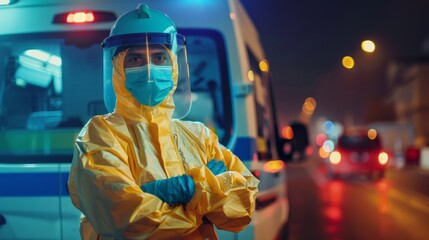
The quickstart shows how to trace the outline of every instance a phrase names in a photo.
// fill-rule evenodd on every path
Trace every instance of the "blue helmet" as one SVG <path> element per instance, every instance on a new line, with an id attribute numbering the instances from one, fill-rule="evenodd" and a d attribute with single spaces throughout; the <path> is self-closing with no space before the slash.
<path id="1" fill-rule="evenodd" d="M 125 13 L 118 18 L 111 29 L 110 34 L 102 43 L 104 50 L 104 99 L 107 110 L 110 112 L 114 110 L 116 102 L 116 98 L 112 82 L 112 71 L 113 69 L 112 60 L 118 53 L 135 47 L 148 49 L 154 46 L 162 46 L 167 49 L 173 62 L 173 74 L 175 82 L 174 94 L 175 104 L 174 118 L 182 118 L 189 112 L 191 100 L 188 65 L 187 61 L 186 44 L 184 36 L 177 33 L 176 27 L 173 21 L 165 14 L 157 10 L 151 9 L 145 4 L 140 4 L 136 9 Z"/>

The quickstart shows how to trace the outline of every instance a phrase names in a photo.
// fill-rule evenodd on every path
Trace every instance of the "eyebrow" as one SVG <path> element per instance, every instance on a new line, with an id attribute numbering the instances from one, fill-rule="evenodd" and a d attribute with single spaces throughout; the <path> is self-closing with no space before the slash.
<path id="1" fill-rule="evenodd" d="M 160 55 L 167 55 L 167 53 L 163 52 L 155 52 L 150 55 L 157 55 L 155 56 Z"/>
<path id="2" fill-rule="evenodd" d="M 134 52 L 130 52 L 132 53 L 128 53 L 127 56 L 127 57 L 142 56 L 146 56 L 146 54 L 144 53 Z"/>

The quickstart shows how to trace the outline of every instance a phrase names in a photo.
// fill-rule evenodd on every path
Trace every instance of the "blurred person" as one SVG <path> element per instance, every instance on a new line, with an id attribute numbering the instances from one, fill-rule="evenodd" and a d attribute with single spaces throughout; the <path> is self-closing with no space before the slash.
<path id="1" fill-rule="evenodd" d="M 136 10 L 130 11 L 118 18 L 111 30 L 110 36 L 103 41 L 104 55 L 104 82 L 105 104 L 111 113 L 92 117 L 82 129 L 75 142 L 75 149 L 68 182 L 70 195 L 73 203 L 83 214 L 80 229 L 82 239 L 217 239 L 214 225 L 220 229 L 237 232 L 248 226 L 254 211 L 258 181 L 234 154 L 219 143 L 217 135 L 201 123 L 179 120 L 188 113 L 191 101 L 189 75 L 184 37 L 176 32 L 176 28 L 170 17 L 141 3 Z"/>

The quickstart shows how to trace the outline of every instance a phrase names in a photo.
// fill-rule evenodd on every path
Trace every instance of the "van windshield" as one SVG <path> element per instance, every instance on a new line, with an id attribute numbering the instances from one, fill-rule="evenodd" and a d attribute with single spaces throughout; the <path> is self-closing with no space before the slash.
<path id="1" fill-rule="evenodd" d="M 26 132 L 30 134 L 34 132 L 43 132 L 50 133 L 56 130 L 73 129 L 77 132 L 90 117 L 107 112 L 103 99 L 103 58 L 100 44 L 104 38 L 108 36 L 109 31 L 97 31 L 61 32 L 28 34 L 0 36 L 0 153 L 16 152 L 15 146 L 11 146 L 9 137 L 17 134 L 11 134 L 12 131 Z M 209 30 L 191 30 L 183 29 L 178 31 L 184 35 L 187 41 L 188 61 L 190 66 L 191 86 L 193 100 L 191 110 L 185 120 L 200 121 L 217 133 L 222 144 L 227 145 L 230 137 L 230 131 L 232 123 L 229 78 L 223 37 L 218 32 Z M 24 134 L 22 141 L 29 141 L 28 134 Z M 28 142 L 29 145 L 35 144 Z"/>

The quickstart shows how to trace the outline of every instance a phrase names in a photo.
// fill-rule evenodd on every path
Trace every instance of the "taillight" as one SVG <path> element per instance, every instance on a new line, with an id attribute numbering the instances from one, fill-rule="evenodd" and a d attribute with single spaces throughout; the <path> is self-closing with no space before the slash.
<path id="1" fill-rule="evenodd" d="M 414 164 L 418 164 L 420 159 L 420 149 L 419 149 L 415 147 L 411 146 L 412 147 L 408 147 L 405 152 L 405 158 L 407 162 L 407 164 L 409 163 Z"/>
<path id="2" fill-rule="evenodd" d="M 329 157 L 329 159 L 332 164 L 336 164 L 340 163 L 341 159 L 341 155 L 339 151 L 335 151 L 331 152 L 331 153 Z"/>
<path id="3" fill-rule="evenodd" d="M 381 152 L 380 154 L 379 152 L 378 158 L 378 162 L 382 165 L 383 165 L 387 164 L 388 160 L 388 158 L 389 158 L 387 153 L 385 152 Z"/>

